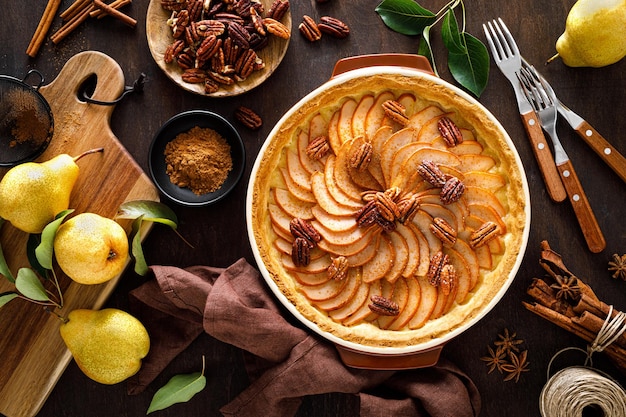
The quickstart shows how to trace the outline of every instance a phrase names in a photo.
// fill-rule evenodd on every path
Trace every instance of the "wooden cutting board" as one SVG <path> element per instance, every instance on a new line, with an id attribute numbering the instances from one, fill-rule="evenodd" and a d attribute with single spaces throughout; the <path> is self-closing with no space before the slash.
<path id="1" fill-rule="evenodd" d="M 89 155 L 79 160 L 80 174 L 72 193 L 70 208 L 76 209 L 74 213 L 91 212 L 113 218 L 122 202 L 138 199 L 158 201 L 158 193 L 151 181 L 111 131 L 109 123 L 114 107 L 90 104 L 78 99 L 79 88 L 94 74 L 98 77 L 92 98 L 102 101 L 113 101 L 123 92 L 125 83 L 122 70 L 113 59 L 99 52 L 87 51 L 72 57 L 65 65 L 55 80 L 39 89 L 52 108 L 55 126 L 54 135 L 48 148 L 38 161 L 45 161 L 63 152 L 75 156 L 91 148 L 104 147 L 104 152 Z M 0 309 L 0 412 L 8 417 L 35 416 L 72 358 L 59 335 L 60 319 L 44 311 L 42 307 L 20 299 L 15 299 Z M 64 297 L 64 308 L 58 311 L 63 317 L 76 308 L 100 308 L 116 286 L 120 276 L 104 284 L 89 286 L 74 283 L 57 268 L 57 272 Z M 5 223 L 0 231 L 0 240 L 11 271 L 15 274 L 20 267 L 29 266 L 26 251 L 27 234 Z M 0 293 L 14 290 L 14 285 L 0 275 Z M 123 226 L 129 231 L 131 222 L 124 222 Z M 147 234 L 150 223 L 146 223 L 143 236 Z M 0 176 L 4 175 L 5 169 L 0 171 Z"/>

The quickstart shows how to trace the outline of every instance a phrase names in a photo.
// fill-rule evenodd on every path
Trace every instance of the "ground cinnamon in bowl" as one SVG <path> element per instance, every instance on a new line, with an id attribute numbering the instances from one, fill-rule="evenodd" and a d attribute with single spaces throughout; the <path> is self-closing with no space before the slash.
<path id="1" fill-rule="evenodd" d="M 177 186 L 190 189 L 194 194 L 201 195 L 214 192 L 222 186 L 233 166 L 230 146 L 227 142 L 219 133 L 212 129 L 196 126 L 186 132 L 180 133 L 170 142 L 165 147 L 166 172 L 169 176 L 171 182 Z"/>

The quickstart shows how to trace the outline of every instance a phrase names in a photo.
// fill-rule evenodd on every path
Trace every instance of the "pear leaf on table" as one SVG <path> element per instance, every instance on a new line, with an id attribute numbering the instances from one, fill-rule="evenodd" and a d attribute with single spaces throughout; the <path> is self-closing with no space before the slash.
<path id="1" fill-rule="evenodd" d="M 146 414 L 167 408 L 177 403 L 187 402 L 206 387 L 206 378 L 204 374 L 204 364 L 201 372 L 197 372 L 189 374 L 183 374 L 174 376 L 162 387 L 156 392 L 150 404 Z"/>
<path id="2" fill-rule="evenodd" d="M 24 296 L 32 300 L 44 302 L 47 301 L 51 301 L 44 287 L 36 273 L 31 268 L 19 268 L 15 283 L 16 289 Z"/>
<path id="3" fill-rule="evenodd" d="M 15 279 L 9 268 L 3 253 L 2 247 L 0 244 L 0 274 L 2 274 L 9 282 L 14 283 Z M 0 229 L 5 221 L 4 219 L 0 218 Z"/>
<path id="4" fill-rule="evenodd" d="M 8 292 L 6 293 L 0 294 L 0 308 L 2 307 L 12 300 L 18 297 L 19 296 L 17 293 L 13 292 Z"/>
<path id="5" fill-rule="evenodd" d="M 437 16 L 430 11 L 424 8 L 414 1 L 410 0 L 383 0 L 375 9 L 383 21 L 388 27 L 397 32 L 406 35 L 421 35 L 424 28 L 433 24 L 436 20 Z"/>
<path id="6" fill-rule="evenodd" d="M 154 222 L 161 223 L 169 226 L 173 229 L 176 229 L 178 222 L 177 217 L 173 210 L 163 203 L 147 200 L 133 200 L 135 201 L 124 202 L 119 208 L 115 217 L 119 219 L 136 219 L 143 214 L 144 220 Z"/>
<path id="7" fill-rule="evenodd" d="M 41 241 L 35 250 L 36 259 L 42 267 L 48 270 L 52 270 L 53 250 L 54 239 L 58 229 L 65 218 L 75 210 L 69 209 L 59 213 L 54 220 L 45 226 L 41 234 Z"/>
<path id="8" fill-rule="evenodd" d="M 475 95 L 479 97 L 486 87 L 488 81 L 489 67 L 489 54 L 484 44 L 478 39 L 467 33 L 462 33 L 462 38 L 467 47 L 467 52 L 459 54 L 451 51 L 448 56 L 448 66 L 453 77 L 462 85 Z"/>
<path id="9" fill-rule="evenodd" d="M 131 245 L 131 253 L 135 260 L 135 265 L 134 270 L 138 275 L 142 276 L 146 275 L 149 269 L 143 253 L 143 250 L 141 242 L 141 226 L 144 218 L 143 214 L 133 221 L 132 226 L 131 234 L 132 238 Z"/>

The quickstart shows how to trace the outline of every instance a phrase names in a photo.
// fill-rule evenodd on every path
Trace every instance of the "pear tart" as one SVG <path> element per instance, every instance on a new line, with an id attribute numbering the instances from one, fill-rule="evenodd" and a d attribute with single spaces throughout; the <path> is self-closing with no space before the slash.
<path id="1" fill-rule="evenodd" d="M 281 292 L 307 320 L 340 339 L 367 346 L 396 347 L 418 344 L 445 335 L 480 314 L 494 299 L 511 274 L 523 244 L 527 215 L 522 169 L 500 125 L 478 105 L 463 98 L 446 87 L 427 78 L 416 83 L 414 79 L 396 74 L 370 74 L 323 89 L 298 105 L 275 128 L 257 162 L 258 169 L 251 185 L 252 199 L 251 227 L 261 261 Z"/>

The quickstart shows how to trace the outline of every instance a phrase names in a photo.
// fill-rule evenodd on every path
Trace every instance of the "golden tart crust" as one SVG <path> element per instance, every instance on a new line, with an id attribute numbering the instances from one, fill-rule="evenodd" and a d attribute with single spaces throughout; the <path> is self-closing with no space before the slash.
<path id="1" fill-rule="evenodd" d="M 345 341 L 372 347 L 403 347 L 429 343 L 459 329 L 486 311 L 506 285 L 522 251 L 528 226 L 527 189 L 516 153 L 510 147 L 500 125 L 481 108 L 430 77 L 393 73 L 378 73 L 349 78 L 326 89 L 322 88 L 299 103 L 274 129 L 259 158 L 250 188 L 249 222 L 260 260 L 279 290 L 303 317 L 325 332 Z M 357 225 L 355 212 L 367 202 L 361 197 L 370 192 L 383 191 L 398 185 L 403 194 L 416 195 L 420 203 L 419 213 L 407 224 L 396 221 L 394 230 L 384 230 L 375 224 L 367 227 Z M 457 202 L 443 205 L 439 196 L 440 190 L 412 174 L 414 168 L 424 159 L 435 158 L 447 176 L 455 176 L 465 183 L 465 191 Z M 435 315 L 425 310 L 428 304 L 447 299 L 440 287 L 431 285 L 426 276 L 431 258 L 440 250 L 457 269 L 456 289 Z M 288 222 L 295 217 L 307 220 L 323 238 L 310 252 L 310 263 L 296 267 L 291 260 L 290 252 L 294 238 L 289 232 Z M 409 120 L 427 121 L 411 130 L 381 115 L 377 107 L 386 100 L 404 103 Z M 447 116 L 464 132 L 464 144 L 450 148 L 436 131 L 436 119 Z M 364 175 L 345 165 L 358 143 L 372 142 L 373 156 Z M 443 243 L 428 229 L 435 218 L 445 218 L 459 232 L 455 244 Z M 471 234 L 489 218 L 499 225 L 497 236 L 477 249 L 470 245 Z M 401 312 L 398 316 L 380 316 L 368 308 L 372 295 L 380 295 L 396 302 Z M 322 132 L 328 135 L 331 151 L 321 160 L 308 158 L 304 147 Z M 342 255 L 350 265 L 343 280 L 328 279 L 327 266 Z"/>

